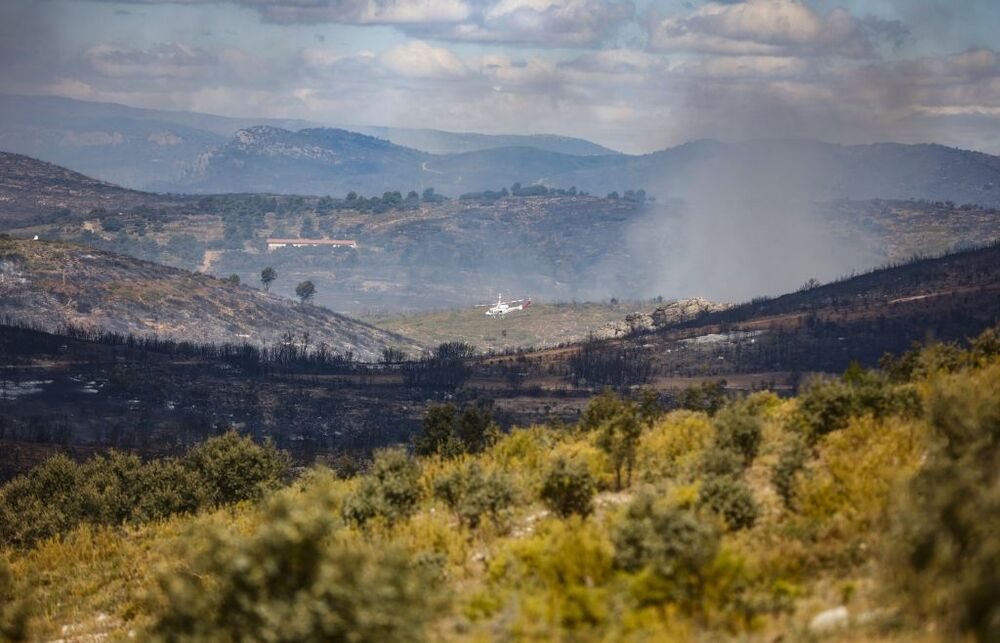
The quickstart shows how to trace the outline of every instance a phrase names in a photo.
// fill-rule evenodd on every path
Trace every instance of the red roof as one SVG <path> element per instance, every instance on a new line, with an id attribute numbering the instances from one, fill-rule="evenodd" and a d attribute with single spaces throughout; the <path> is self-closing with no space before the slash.
<path id="1" fill-rule="evenodd" d="M 356 246 L 357 242 L 354 240 L 330 239 L 294 239 L 270 238 L 266 240 L 268 244 L 305 245 L 328 245 L 341 246 L 345 245 Z"/>

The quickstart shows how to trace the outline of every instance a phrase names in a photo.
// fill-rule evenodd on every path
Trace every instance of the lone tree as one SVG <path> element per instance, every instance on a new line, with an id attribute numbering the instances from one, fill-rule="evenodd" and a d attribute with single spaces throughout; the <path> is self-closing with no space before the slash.
<path id="1" fill-rule="evenodd" d="M 277 272 L 274 268 L 269 266 L 263 269 L 260 274 L 260 280 L 264 288 L 265 292 L 269 292 L 269 289 L 272 282 L 276 280 L 277 276 Z"/>
<path id="2" fill-rule="evenodd" d="M 298 284 L 295 290 L 296 294 L 301 300 L 304 303 L 311 301 L 315 294 L 316 289 L 312 281 L 307 280 Z"/>

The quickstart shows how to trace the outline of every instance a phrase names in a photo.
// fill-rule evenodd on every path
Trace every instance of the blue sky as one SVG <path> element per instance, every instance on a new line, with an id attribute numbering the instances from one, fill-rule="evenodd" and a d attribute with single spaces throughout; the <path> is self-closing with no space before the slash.
<path id="1" fill-rule="evenodd" d="M 1000 2 L 993 0 L 764 0 L 705 2 L 676 0 L 4 0 L 0 8 L 0 92 L 57 95 L 141 106 L 245 116 L 298 117 L 331 124 L 368 124 L 511 133 L 545 132 L 585 137 L 624 151 L 644 152 L 698 138 L 808 137 L 846 143 L 877 141 L 936 142 L 1000 153 Z"/>

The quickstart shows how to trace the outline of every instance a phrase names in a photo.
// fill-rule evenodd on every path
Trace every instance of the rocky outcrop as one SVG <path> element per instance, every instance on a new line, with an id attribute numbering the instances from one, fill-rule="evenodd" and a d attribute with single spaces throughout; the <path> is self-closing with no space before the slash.
<path id="1" fill-rule="evenodd" d="M 674 323 L 690 320 L 704 314 L 720 311 L 729 308 L 730 304 L 715 302 L 702 298 L 691 298 L 669 301 L 649 312 L 638 312 L 629 314 L 622 320 L 608 325 L 595 332 L 595 338 L 604 339 L 624 336 L 635 333 L 656 330 Z"/>

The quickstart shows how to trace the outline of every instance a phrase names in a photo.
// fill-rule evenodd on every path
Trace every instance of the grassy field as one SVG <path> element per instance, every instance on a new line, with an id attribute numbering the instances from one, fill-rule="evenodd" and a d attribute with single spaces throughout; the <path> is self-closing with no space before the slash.
<path id="1" fill-rule="evenodd" d="M 502 351 L 507 348 L 528 347 L 544 347 L 584 340 L 591 333 L 599 330 L 609 324 L 621 321 L 629 314 L 635 312 L 649 312 L 656 308 L 657 302 L 651 300 L 613 303 L 533 303 L 526 310 L 513 312 L 501 319 L 493 319 L 485 315 L 486 307 L 454 309 L 402 316 L 373 316 L 363 320 L 380 328 L 402 335 L 431 347 L 450 341 L 463 341 L 476 346 L 479 351 Z"/>

